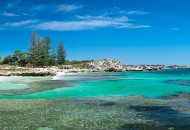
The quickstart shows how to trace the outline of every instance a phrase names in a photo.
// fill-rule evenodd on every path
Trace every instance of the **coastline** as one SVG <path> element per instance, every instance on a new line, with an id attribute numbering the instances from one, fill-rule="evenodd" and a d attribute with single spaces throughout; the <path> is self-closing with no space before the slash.
<path id="1" fill-rule="evenodd" d="M 52 76 L 67 75 L 74 74 L 82 72 L 122 72 L 139 71 L 158 71 L 166 69 L 173 69 L 190 68 L 189 66 L 181 66 L 175 65 L 171 66 L 159 65 L 128 65 L 124 64 L 117 60 L 113 59 L 106 59 L 102 60 L 98 60 L 83 64 L 66 65 L 58 66 L 45 67 L 41 68 L 24 67 L 0 65 L 0 77 L 1 77 L 0 81 L 3 80 L 3 77 L 12 76 Z"/>
<path id="2" fill-rule="evenodd" d="M 22 67 L 22 70 L 21 67 L 14 67 L 17 69 L 13 70 L 9 69 L 5 70 L 0 70 L 0 81 L 6 79 L 7 77 L 18 76 L 35 76 L 33 77 L 40 76 L 58 76 L 67 75 L 71 75 L 83 72 L 85 73 L 86 72 L 106 72 L 139 72 L 156 71 L 160 71 L 166 69 L 183 69 L 183 68 L 184 67 L 180 67 L 176 68 L 164 66 L 162 67 L 158 66 L 146 65 L 133 65 L 135 66 L 130 65 L 125 68 L 125 70 L 117 70 L 117 68 L 111 68 L 110 70 L 106 70 L 100 69 L 99 70 L 90 68 L 88 69 L 73 68 L 67 69 L 61 69 L 57 67 L 38 68 L 32 68 Z M 184 69 L 188 69 L 187 67 Z"/>
<path id="3" fill-rule="evenodd" d="M 151 71 L 160 70 L 166 67 L 162 65 L 128 65 L 124 64 L 117 60 L 113 59 L 103 59 L 105 60 L 100 60 L 92 61 L 87 63 L 81 64 L 65 65 L 59 66 L 55 66 L 40 68 L 23 67 L 13 66 L 0 66 L 0 76 L 48 76 L 65 75 L 74 73 L 85 72 L 119 72 L 138 71 Z"/>

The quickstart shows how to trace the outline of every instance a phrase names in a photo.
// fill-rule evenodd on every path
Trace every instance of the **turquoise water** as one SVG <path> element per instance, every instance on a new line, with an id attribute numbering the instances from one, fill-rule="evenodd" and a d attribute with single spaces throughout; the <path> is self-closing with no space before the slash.
<path id="1" fill-rule="evenodd" d="M 166 70 L 159 72 L 137 72 L 115 73 L 93 73 L 67 76 L 58 77 L 59 80 L 63 80 L 72 82 L 77 81 L 72 87 L 61 88 L 40 92 L 29 94 L 8 96 L 4 95 L 0 95 L 0 98 L 57 98 L 66 97 L 71 98 L 69 97 L 75 98 L 94 97 L 117 96 L 134 96 L 139 95 L 151 98 L 159 98 L 163 96 L 166 96 L 180 92 L 190 92 L 190 87 L 189 83 L 190 79 L 190 69 L 182 69 L 180 70 Z M 170 81 L 181 81 L 178 83 Z M 0 88 L 2 85 L 0 83 Z M 180 83 L 183 82 L 186 84 Z"/>

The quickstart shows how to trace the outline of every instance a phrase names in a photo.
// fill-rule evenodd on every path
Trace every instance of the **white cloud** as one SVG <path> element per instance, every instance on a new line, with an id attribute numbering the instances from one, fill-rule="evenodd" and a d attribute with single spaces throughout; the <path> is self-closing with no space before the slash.
<path id="1" fill-rule="evenodd" d="M 38 22 L 38 20 L 23 20 L 25 21 L 13 22 L 5 23 L 5 26 L 17 27 L 26 25 L 33 24 Z"/>
<path id="2" fill-rule="evenodd" d="M 73 5 L 63 4 L 58 6 L 58 11 L 63 11 L 68 12 L 76 10 L 83 8 L 83 6 L 81 5 Z"/>
<path id="3" fill-rule="evenodd" d="M 85 20 L 89 20 L 92 19 L 90 20 L 95 19 L 105 19 L 105 16 L 96 16 L 84 15 L 86 16 L 77 15 L 76 17 L 79 19 Z"/>
<path id="4" fill-rule="evenodd" d="M 6 11 L 2 14 L 4 16 L 11 17 L 20 16 L 18 15 L 13 13 L 7 12 Z"/>
<path id="5" fill-rule="evenodd" d="M 121 28 L 129 28 L 133 29 L 146 28 L 151 28 L 153 26 L 147 25 L 137 25 L 130 23 L 129 23 L 125 25 L 120 27 Z"/>
<path id="6" fill-rule="evenodd" d="M 145 15 L 150 13 L 148 12 L 137 10 L 130 10 L 132 11 L 128 11 L 127 14 L 132 15 Z"/>
<path id="7" fill-rule="evenodd" d="M 118 21 L 123 22 L 132 21 L 132 20 L 125 16 L 118 17 L 112 18 L 114 17 L 107 17 L 102 15 L 98 16 L 92 16 L 88 15 L 84 16 L 77 15 L 76 17 L 79 19 L 84 20 L 103 20 Z"/>
<path id="8" fill-rule="evenodd" d="M 117 28 L 147 28 L 152 26 L 146 25 L 137 25 L 129 23 L 127 22 L 131 21 L 126 16 L 118 17 L 111 18 L 113 17 L 95 16 L 76 16 L 81 20 L 71 21 L 52 21 L 46 22 L 31 26 L 32 27 L 36 29 L 43 30 L 48 30 L 61 31 L 78 30 L 86 30 L 100 28 L 108 27 Z"/>
<path id="9" fill-rule="evenodd" d="M 124 10 L 119 7 L 115 6 L 117 7 L 114 7 L 110 9 L 108 9 L 110 10 L 105 13 L 107 15 L 146 15 L 151 13 L 149 12 L 144 11 L 142 10 Z"/>

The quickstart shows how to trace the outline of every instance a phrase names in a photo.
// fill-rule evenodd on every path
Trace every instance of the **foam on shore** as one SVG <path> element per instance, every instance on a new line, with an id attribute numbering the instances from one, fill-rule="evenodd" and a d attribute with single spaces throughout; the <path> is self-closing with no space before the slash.
<path id="1" fill-rule="evenodd" d="M 9 77 L 4 76 L 0 76 L 0 82 L 7 80 Z"/>
<path id="2" fill-rule="evenodd" d="M 60 77 L 72 75 L 75 75 L 77 73 L 67 72 L 58 72 L 57 71 L 56 76 L 53 77 L 52 80 L 59 80 L 60 78 Z"/>
<path id="3" fill-rule="evenodd" d="M 65 72 L 58 72 L 57 71 L 56 76 L 53 77 L 52 80 L 58 80 L 60 76 L 62 76 L 66 74 Z"/>

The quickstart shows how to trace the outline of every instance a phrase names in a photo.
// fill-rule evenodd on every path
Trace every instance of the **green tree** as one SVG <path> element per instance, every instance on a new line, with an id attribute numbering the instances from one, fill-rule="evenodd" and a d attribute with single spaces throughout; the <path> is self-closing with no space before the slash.
<path id="1" fill-rule="evenodd" d="M 60 65 L 64 64 L 66 59 L 66 52 L 64 48 L 64 44 L 62 43 L 60 43 L 58 47 L 57 54 L 57 63 Z"/>
<path id="2" fill-rule="evenodd" d="M 41 54 L 42 58 L 41 56 L 42 60 L 41 58 L 43 65 L 45 65 L 46 66 L 50 64 L 50 59 L 51 61 L 50 57 L 51 58 L 50 54 L 51 44 L 51 39 L 48 37 L 45 38 L 45 39 L 41 41 L 41 45 L 42 43 L 41 47 L 42 47 L 40 51 L 41 51 Z"/>
<path id="3" fill-rule="evenodd" d="M 20 50 L 16 50 L 13 55 L 10 55 L 6 57 L 5 58 L 2 63 L 5 64 L 14 65 L 25 66 L 28 62 L 28 57 L 27 53 Z"/>
<path id="4" fill-rule="evenodd" d="M 34 66 L 48 66 L 50 63 L 50 55 L 51 43 L 51 39 L 49 37 L 43 38 L 45 39 L 40 39 L 40 37 L 37 33 L 33 32 L 31 38 L 31 46 L 29 51 L 30 59 L 30 63 Z"/>
<path id="5" fill-rule="evenodd" d="M 28 54 L 27 53 L 20 50 L 16 50 L 13 55 L 14 56 L 12 56 L 14 60 L 15 58 L 15 64 L 21 66 L 25 66 L 28 62 Z"/>
<path id="6" fill-rule="evenodd" d="M 31 41 L 30 46 L 31 46 L 30 51 L 33 51 L 34 47 L 35 49 L 36 42 L 37 44 L 40 40 L 40 36 L 35 32 L 32 32 L 31 40 L 30 43 Z"/>
<path id="7" fill-rule="evenodd" d="M 36 57 L 32 57 L 34 58 L 32 59 L 36 61 L 33 61 L 33 65 L 38 66 L 45 66 L 45 63 L 44 58 L 45 60 L 44 52 L 44 48 L 42 40 L 41 40 L 37 43 L 36 44 L 34 50 L 34 56 Z"/>
<path id="8" fill-rule="evenodd" d="M 3 59 L 0 55 L 0 65 L 2 63 Z"/>
<path id="9" fill-rule="evenodd" d="M 50 56 L 50 65 L 54 66 L 55 65 L 57 64 L 57 59 L 56 52 L 55 48 L 53 48 Z"/>
<path id="10" fill-rule="evenodd" d="M 2 63 L 2 64 L 16 65 L 15 62 L 16 64 L 16 60 L 15 57 L 11 56 L 13 55 L 8 55 L 10 56 L 5 57 Z"/>
<path id="11" fill-rule="evenodd" d="M 39 53 L 40 41 L 40 37 L 36 32 L 32 32 L 31 41 L 30 42 L 29 57 L 30 64 L 37 65 L 37 64 L 39 61 Z"/>

